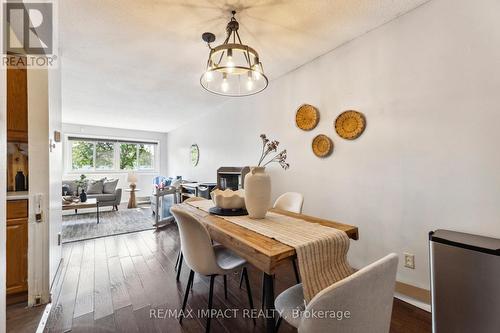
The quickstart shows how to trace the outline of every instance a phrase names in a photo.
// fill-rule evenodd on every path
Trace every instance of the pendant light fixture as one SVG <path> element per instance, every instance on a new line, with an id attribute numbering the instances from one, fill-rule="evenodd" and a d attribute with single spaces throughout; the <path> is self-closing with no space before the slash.
<path id="1" fill-rule="evenodd" d="M 243 44 L 238 32 L 239 25 L 234 16 L 236 12 L 232 10 L 232 16 L 226 28 L 227 36 L 223 43 L 219 46 L 213 47 L 209 45 L 215 41 L 215 34 L 206 31 L 201 37 L 207 43 L 210 50 L 206 66 L 206 70 L 200 78 L 200 82 L 203 87 L 210 92 L 221 95 L 235 97 L 252 95 L 262 91 L 268 86 L 268 80 L 264 73 L 262 64 L 256 50 L 247 45 Z"/>

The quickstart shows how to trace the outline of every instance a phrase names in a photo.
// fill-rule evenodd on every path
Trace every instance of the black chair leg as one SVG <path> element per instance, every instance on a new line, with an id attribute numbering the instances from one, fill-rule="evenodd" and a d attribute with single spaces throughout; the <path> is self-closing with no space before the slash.
<path id="1" fill-rule="evenodd" d="M 297 266 L 296 260 L 297 259 L 293 258 L 292 259 L 293 268 L 297 284 L 301 283 L 300 278 Z"/>
<path id="2" fill-rule="evenodd" d="M 225 299 L 229 298 L 227 296 L 227 276 L 225 275 L 223 276 L 224 286 L 224 295 Z"/>
<path id="3" fill-rule="evenodd" d="M 193 282 L 194 276 L 194 272 L 195 271 L 191 270 L 189 276 L 188 282 L 186 288 L 182 306 L 182 310 L 180 315 L 179 318 L 179 323 L 182 324 L 182 322 L 183 314 L 184 314 L 187 303 L 189 293 L 191 286 Z"/>
<path id="4" fill-rule="evenodd" d="M 206 328 L 205 332 L 208 333 L 210 332 L 211 314 L 213 297 L 214 280 L 216 275 L 211 275 L 210 278 L 210 286 L 208 304 L 208 315 L 207 319 Z"/>
<path id="5" fill-rule="evenodd" d="M 250 283 L 249 282 L 248 273 L 246 267 L 244 267 L 243 270 L 242 274 L 244 277 L 247 293 L 250 309 L 254 309 L 253 299 L 251 291 Z M 256 319 L 255 317 L 251 318 L 253 319 L 254 325 L 256 325 Z"/>
<path id="6" fill-rule="evenodd" d="M 265 284 L 264 275 L 266 273 L 262 273 L 262 286 L 261 303 L 261 309 L 264 310 L 265 306 Z"/>
<path id="7" fill-rule="evenodd" d="M 180 257 L 181 253 L 180 249 L 178 252 L 178 254 L 176 260 L 175 266 L 174 267 L 174 271 L 177 271 Z"/>
<path id="8" fill-rule="evenodd" d="M 279 329 L 280 325 L 282 321 L 282 317 L 279 317 L 277 321 L 277 323 L 275 329 L 275 333 L 277 333 Z"/>
<path id="9" fill-rule="evenodd" d="M 177 270 L 177 272 L 176 281 L 178 282 L 180 277 L 182 265 L 183 257 L 182 251 L 180 254 L 179 263 Z"/>
<path id="10" fill-rule="evenodd" d="M 240 275 L 239 288 L 241 289 L 244 277 L 243 276 L 243 272 L 244 274 L 243 270 L 246 268 L 243 268 Z"/>

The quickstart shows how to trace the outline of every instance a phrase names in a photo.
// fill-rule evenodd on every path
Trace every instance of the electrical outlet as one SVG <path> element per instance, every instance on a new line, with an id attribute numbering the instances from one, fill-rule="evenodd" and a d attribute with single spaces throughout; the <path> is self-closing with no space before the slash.
<path id="1" fill-rule="evenodd" d="M 411 269 L 415 269 L 415 255 L 413 254 L 408 253 L 404 253 L 405 262 L 404 266 Z"/>

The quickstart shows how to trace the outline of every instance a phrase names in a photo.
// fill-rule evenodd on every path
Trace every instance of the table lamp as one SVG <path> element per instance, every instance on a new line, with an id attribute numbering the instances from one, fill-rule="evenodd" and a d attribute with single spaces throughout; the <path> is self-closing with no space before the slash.
<path id="1" fill-rule="evenodd" d="M 138 181 L 137 176 L 134 172 L 130 172 L 128 173 L 127 182 L 128 182 L 131 184 L 129 185 L 131 190 L 135 190 L 137 181 Z"/>

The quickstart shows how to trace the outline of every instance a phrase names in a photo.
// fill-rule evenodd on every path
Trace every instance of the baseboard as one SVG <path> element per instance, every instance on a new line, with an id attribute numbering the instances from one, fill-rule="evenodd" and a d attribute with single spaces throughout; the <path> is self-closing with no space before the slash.
<path id="1" fill-rule="evenodd" d="M 431 295 L 430 291 L 422 288 L 417 287 L 412 285 L 397 281 L 395 287 L 396 297 L 401 299 L 427 311 L 430 311 Z"/>
<path id="2" fill-rule="evenodd" d="M 28 292 L 26 291 L 22 292 L 20 292 L 12 294 L 6 295 L 6 305 L 11 305 L 26 302 L 28 301 Z"/>

